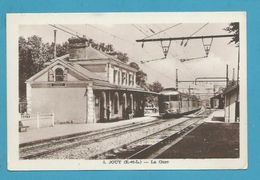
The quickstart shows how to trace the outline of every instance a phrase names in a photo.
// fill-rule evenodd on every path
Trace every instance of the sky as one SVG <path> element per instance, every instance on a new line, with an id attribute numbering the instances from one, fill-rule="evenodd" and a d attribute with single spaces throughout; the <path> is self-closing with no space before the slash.
<path id="1" fill-rule="evenodd" d="M 155 81 L 159 81 L 164 87 L 175 87 L 176 67 L 178 70 L 178 74 L 179 80 L 194 80 L 198 77 L 225 77 L 226 73 L 226 64 L 229 64 L 229 78 L 232 79 L 232 69 L 235 68 L 235 77 L 236 77 L 238 57 L 238 48 L 233 44 L 228 44 L 231 38 L 225 38 L 213 39 L 212 45 L 209 54 L 208 58 L 197 59 L 192 61 L 180 62 L 180 59 L 185 58 L 193 58 L 205 56 L 202 40 L 201 39 L 193 40 L 189 40 L 186 47 L 182 46 L 180 41 L 172 41 L 168 54 L 166 59 L 148 62 L 143 64 L 139 62 L 163 58 L 163 54 L 160 42 L 146 42 L 142 48 L 142 43 L 137 43 L 136 40 L 145 38 L 147 36 L 152 36 L 148 38 L 161 38 L 190 36 L 194 34 L 193 36 L 220 35 L 229 33 L 223 29 L 228 26 L 228 24 L 220 23 L 211 23 L 207 24 L 201 23 L 180 23 L 176 24 L 108 24 L 104 25 L 96 24 L 82 24 L 78 25 L 62 24 L 56 26 L 80 36 L 84 35 L 88 38 L 92 39 L 96 42 L 102 42 L 112 44 L 115 50 L 127 53 L 130 59 L 129 61 L 138 63 L 142 70 L 147 73 L 149 84 Z M 30 36 L 35 35 L 42 37 L 43 42 L 53 42 L 53 31 L 55 28 L 47 24 L 45 25 L 21 25 L 19 31 L 19 35 L 26 38 Z M 211 92 L 206 88 L 218 87 L 224 85 L 223 83 L 200 83 L 196 85 L 189 83 L 179 83 L 179 88 L 185 92 L 189 86 L 194 88 L 194 92 L 198 91 L 203 92 Z M 57 30 L 57 43 L 61 43 L 67 41 L 72 35 L 60 30 Z M 203 43 L 210 43 L 210 39 L 205 39 Z M 170 42 L 164 42 L 163 45 L 165 45 Z M 159 33 L 157 33 L 166 29 L 166 31 Z"/>

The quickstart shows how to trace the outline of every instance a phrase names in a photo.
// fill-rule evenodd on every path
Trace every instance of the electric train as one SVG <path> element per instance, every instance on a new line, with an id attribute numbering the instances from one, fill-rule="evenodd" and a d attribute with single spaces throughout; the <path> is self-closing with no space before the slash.
<path id="1" fill-rule="evenodd" d="M 183 93 L 182 93 L 178 91 L 174 88 L 167 88 L 160 92 L 160 93 L 158 101 L 159 103 L 159 111 L 160 115 L 164 117 L 179 116 L 192 113 L 197 111 L 201 108 L 201 104 L 199 100 L 196 96 Z"/>

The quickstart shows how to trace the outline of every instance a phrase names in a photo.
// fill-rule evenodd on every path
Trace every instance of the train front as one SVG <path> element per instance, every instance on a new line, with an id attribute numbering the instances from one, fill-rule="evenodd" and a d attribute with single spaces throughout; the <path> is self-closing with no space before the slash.
<path id="1" fill-rule="evenodd" d="M 160 116 L 166 117 L 179 115 L 180 113 L 180 108 L 179 99 L 180 93 L 173 88 L 167 88 L 169 89 L 165 89 L 160 93 L 159 98 L 159 110 Z"/>

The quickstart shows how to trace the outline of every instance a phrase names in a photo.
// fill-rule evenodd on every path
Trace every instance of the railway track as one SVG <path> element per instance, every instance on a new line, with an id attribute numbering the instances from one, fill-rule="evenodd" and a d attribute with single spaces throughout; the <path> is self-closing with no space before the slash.
<path id="1" fill-rule="evenodd" d="M 153 159 L 155 158 L 164 152 L 172 146 L 177 143 L 186 135 L 192 131 L 202 123 L 202 118 L 198 117 L 197 119 L 193 117 L 174 125 L 160 131 L 152 134 L 148 136 L 137 140 L 128 144 L 126 144 L 118 148 L 113 149 L 104 153 L 91 157 L 91 159 Z"/>
<path id="2" fill-rule="evenodd" d="M 176 130 L 176 127 L 174 127 L 170 128 L 163 132 L 157 134 L 152 137 L 149 138 L 149 141 L 154 140 L 153 143 L 148 144 L 147 147 L 146 147 L 127 158 L 130 159 L 153 159 L 157 157 L 164 152 L 174 145 L 178 143 L 181 139 L 200 125 L 201 121 L 201 119 L 197 120 L 198 121 L 193 122 L 187 126 L 185 125 L 182 126 L 180 131 L 173 133 L 172 132 Z"/>
<path id="3" fill-rule="evenodd" d="M 135 131 L 152 126 L 156 126 L 165 122 L 169 122 L 169 119 L 165 120 L 166 119 L 159 119 L 161 120 L 156 120 L 148 122 L 138 123 L 134 123 L 113 128 L 110 128 L 102 130 L 96 132 L 78 133 L 80 134 L 71 135 L 63 137 L 54 138 L 50 140 L 46 140 L 33 143 L 31 143 L 21 144 L 19 148 L 20 159 L 35 159 L 55 152 L 83 145 L 94 143 L 113 137 L 118 136 L 125 133 Z"/>

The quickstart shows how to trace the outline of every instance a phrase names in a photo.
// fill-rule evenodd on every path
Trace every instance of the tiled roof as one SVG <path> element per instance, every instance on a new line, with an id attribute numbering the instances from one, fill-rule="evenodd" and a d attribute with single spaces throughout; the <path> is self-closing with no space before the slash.
<path id="1" fill-rule="evenodd" d="M 89 48 L 86 48 L 86 52 L 87 56 L 86 59 L 108 59 L 110 58 L 107 54 L 95 49 L 91 47 L 87 47 Z"/>
<path id="2" fill-rule="evenodd" d="M 80 65 L 76 63 L 64 62 L 66 63 L 74 68 L 79 72 L 83 74 L 91 79 L 101 80 L 105 81 L 107 80 L 103 77 L 96 74 L 95 73 L 88 70 Z"/>

